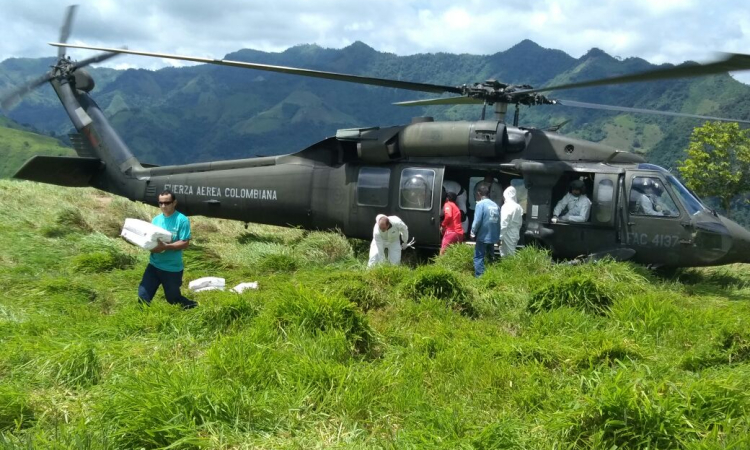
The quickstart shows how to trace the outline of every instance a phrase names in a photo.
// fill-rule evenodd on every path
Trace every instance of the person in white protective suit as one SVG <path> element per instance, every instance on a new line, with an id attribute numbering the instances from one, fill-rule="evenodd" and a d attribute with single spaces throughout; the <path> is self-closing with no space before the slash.
<path id="1" fill-rule="evenodd" d="M 446 192 L 452 192 L 456 194 L 456 204 L 461 212 L 463 217 L 462 226 L 464 234 L 468 234 L 468 228 L 469 226 L 467 212 L 467 204 L 468 196 L 466 190 L 457 182 L 449 180 L 443 180 L 443 186 Z"/>
<path id="2" fill-rule="evenodd" d="M 396 265 L 400 264 L 402 250 L 408 246 L 408 242 L 409 235 L 408 228 L 402 220 L 396 216 L 388 216 L 380 214 L 376 218 L 376 223 L 373 230 L 373 239 L 370 248 L 368 267 L 372 267 L 386 260 L 386 248 L 387 250 L 387 259 L 390 264 Z"/>
<path id="3" fill-rule="evenodd" d="M 523 208 L 517 203 L 516 196 L 516 189 L 511 186 L 506 188 L 503 194 L 504 198 L 504 202 L 501 208 L 501 248 L 500 246 L 501 257 L 511 256 L 515 254 L 516 250 L 516 246 L 519 241 L 523 218 Z"/>

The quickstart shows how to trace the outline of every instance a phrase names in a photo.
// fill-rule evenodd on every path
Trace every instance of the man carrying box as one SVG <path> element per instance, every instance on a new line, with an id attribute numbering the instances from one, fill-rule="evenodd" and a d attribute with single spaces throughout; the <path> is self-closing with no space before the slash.
<path id="1" fill-rule="evenodd" d="M 152 224 L 171 232 L 172 236 L 170 243 L 158 241 L 157 246 L 152 249 L 149 263 L 143 275 L 138 291 L 139 301 L 149 305 L 159 286 L 163 286 L 166 299 L 170 304 L 180 304 L 184 310 L 196 307 L 197 303 L 182 296 L 180 289 L 182 281 L 184 267 L 182 257 L 183 249 L 188 248 L 191 235 L 189 218 L 176 210 L 177 201 L 173 193 L 169 190 L 165 190 L 158 196 L 158 203 L 162 213 L 152 220 Z"/>

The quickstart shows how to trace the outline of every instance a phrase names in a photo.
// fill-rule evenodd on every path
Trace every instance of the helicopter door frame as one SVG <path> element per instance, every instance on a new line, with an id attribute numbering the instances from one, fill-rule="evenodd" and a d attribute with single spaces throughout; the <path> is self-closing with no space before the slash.
<path id="1" fill-rule="evenodd" d="M 442 207 L 442 189 L 445 167 L 428 165 L 398 164 L 393 173 L 395 184 L 391 197 L 397 216 L 402 219 L 409 229 L 409 234 L 414 237 L 419 246 L 439 247 L 441 243 L 439 215 Z M 429 197 L 430 203 L 425 202 Z"/>
<path id="2" fill-rule="evenodd" d="M 689 217 L 681 202 L 675 200 L 676 196 L 669 189 L 664 174 L 655 171 L 641 170 L 627 170 L 625 180 L 625 196 L 626 202 L 624 206 L 627 217 L 626 244 L 636 251 L 634 261 L 669 266 L 679 266 L 682 258 L 691 258 L 690 247 L 685 247 L 684 243 L 691 242 L 691 233 L 682 223 L 685 217 Z M 678 215 L 652 215 L 636 213 L 633 207 L 633 183 L 638 178 L 650 178 L 662 183 L 662 188 L 677 210 Z"/>

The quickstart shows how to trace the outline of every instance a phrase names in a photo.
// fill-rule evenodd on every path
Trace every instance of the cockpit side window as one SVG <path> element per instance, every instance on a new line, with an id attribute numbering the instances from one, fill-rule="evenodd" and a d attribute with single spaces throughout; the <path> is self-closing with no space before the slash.
<path id="1" fill-rule="evenodd" d="M 418 210 L 428 211 L 432 209 L 432 205 L 435 171 L 430 169 L 403 169 L 400 184 L 399 206 L 403 209 Z"/>
<path id="2" fill-rule="evenodd" d="M 677 180 L 674 176 L 670 175 L 667 180 L 674 191 L 677 193 L 686 209 L 691 216 L 705 209 L 704 205 L 694 196 L 690 190 Z"/>
<path id="3" fill-rule="evenodd" d="M 661 217 L 678 217 L 680 213 L 674 201 L 669 193 L 665 188 L 664 184 L 660 178 L 640 176 L 634 178 L 631 187 L 629 203 L 629 210 L 631 214 L 635 215 Z"/>

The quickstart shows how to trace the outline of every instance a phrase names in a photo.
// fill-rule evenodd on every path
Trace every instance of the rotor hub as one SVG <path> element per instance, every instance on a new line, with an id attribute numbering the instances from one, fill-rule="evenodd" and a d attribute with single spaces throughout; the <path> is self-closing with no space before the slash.
<path id="1" fill-rule="evenodd" d="M 529 85 L 512 85 L 499 82 L 491 79 L 481 83 L 476 83 L 470 86 L 464 84 L 461 88 L 463 95 L 480 100 L 490 105 L 497 103 L 516 104 L 522 104 L 528 106 L 546 104 L 554 104 L 554 101 L 541 94 L 524 92 L 534 88 Z"/>

